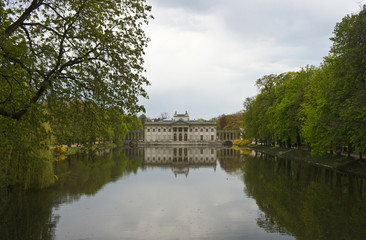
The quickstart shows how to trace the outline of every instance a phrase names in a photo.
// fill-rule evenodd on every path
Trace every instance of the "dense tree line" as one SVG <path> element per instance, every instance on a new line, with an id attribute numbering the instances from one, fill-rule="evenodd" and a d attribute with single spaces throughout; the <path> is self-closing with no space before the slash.
<path id="1" fill-rule="evenodd" d="M 243 124 L 242 113 L 239 112 L 237 113 L 225 115 L 221 115 L 215 119 L 217 127 L 217 130 L 231 130 L 240 131 L 241 129 Z"/>
<path id="2" fill-rule="evenodd" d="M 334 28 L 333 44 L 329 53 L 319 67 L 307 66 L 296 72 L 288 72 L 280 74 L 273 74 L 264 76 L 255 82 L 261 92 L 257 96 L 245 99 L 243 119 L 246 137 L 251 138 L 266 144 L 276 144 L 289 147 L 295 145 L 300 146 L 306 143 L 314 153 L 335 152 L 339 153 L 346 149 L 348 153 L 355 152 L 362 154 L 366 149 L 366 10 L 366 6 L 357 14 L 347 15 Z"/>
<path id="3" fill-rule="evenodd" d="M 56 102 L 48 103 L 47 111 L 51 116 L 54 115 L 50 124 L 53 143 L 58 144 L 66 144 L 70 146 L 74 144 L 86 146 L 90 146 L 97 143 L 108 142 L 117 144 L 121 144 L 124 138 L 130 130 L 142 130 L 143 128 L 141 121 L 136 115 L 126 115 L 117 107 L 103 107 L 96 103 L 91 101 L 83 101 L 65 102 L 59 99 L 54 101 Z M 61 104 L 62 108 L 59 107 Z"/>
<path id="4" fill-rule="evenodd" d="M 35 0 L 29 1 L 15 0 L 13 1 L 0 1 L 0 186 L 21 183 L 26 186 L 30 185 L 45 186 L 53 182 L 54 177 L 50 147 L 55 144 L 67 144 L 78 143 L 86 146 L 98 141 L 107 141 L 120 142 L 129 129 L 141 124 L 140 120 L 133 115 L 144 109 L 138 102 L 139 97 L 148 97 L 143 87 L 150 84 L 144 76 L 143 55 L 149 39 L 142 28 L 152 18 L 149 14 L 151 8 L 145 0 L 105 1 L 101 4 L 98 0 L 79 1 L 67 0 L 58 1 L 48 0 Z"/>

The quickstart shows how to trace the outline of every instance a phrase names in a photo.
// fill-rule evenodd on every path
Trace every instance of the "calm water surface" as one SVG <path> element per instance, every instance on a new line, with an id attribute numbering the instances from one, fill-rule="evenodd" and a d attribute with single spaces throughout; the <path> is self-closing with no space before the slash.
<path id="1" fill-rule="evenodd" d="M 91 156 L 73 156 L 61 162 L 54 163 L 58 181 L 53 187 L 43 190 L 27 192 L 16 190 L 6 196 L 1 197 L 0 220 L 0 239 L 73 239 L 77 240 L 96 239 L 366 239 L 366 208 L 365 179 L 297 162 L 277 159 L 247 151 L 238 151 L 231 149 L 203 148 L 147 148 L 143 149 L 122 149 L 103 154 Z"/>

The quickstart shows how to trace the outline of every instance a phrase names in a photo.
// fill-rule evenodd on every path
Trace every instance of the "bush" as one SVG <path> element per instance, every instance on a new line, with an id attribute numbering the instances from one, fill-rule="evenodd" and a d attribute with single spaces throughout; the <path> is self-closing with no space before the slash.
<path id="1" fill-rule="evenodd" d="M 60 145 L 56 145 L 53 150 L 57 153 L 64 153 L 68 150 L 66 146 Z"/>
<path id="2" fill-rule="evenodd" d="M 250 140 L 246 139 L 243 140 L 237 139 L 235 140 L 234 140 L 233 144 L 239 146 L 248 145 L 250 142 Z"/>

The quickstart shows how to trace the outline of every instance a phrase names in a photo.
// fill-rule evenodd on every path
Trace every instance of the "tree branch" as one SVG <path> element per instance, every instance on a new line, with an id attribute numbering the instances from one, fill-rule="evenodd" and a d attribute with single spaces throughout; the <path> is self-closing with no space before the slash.
<path id="1" fill-rule="evenodd" d="M 8 97 L 2 102 L 0 102 L 0 104 L 3 104 L 7 102 L 8 100 L 10 103 L 11 95 L 12 97 L 13 87 L 11 83 L 8 78 L 9 77 L 3 74 L 0 74 L 8 83 L 8 84 L 10 87 L 10 92 Z"/>
<path id="2" fill-rule="evenodd" d="M 30 35 L 28 31 L 24 26 L 25 25 L 21 25 L 20 27 L 25 33 L 28 39 L 29 45 L 30 50 L 32 51 L 34 55 L 37 55 L 34 50 L 33 43 L 33 42 Z"/>
<path id="3" fill-rule="evenodd" d="M 61 36 L 62 36 L 61 34 L 52 28 L 49 27 L 40 23 L 30 23 L 24 22 L 26 23 L 22 23 L 21 26 L 38 26 L 42 27 L 47 30 L 54 33 L 55 34 L 60 37 Z"/>
<path id="4" fill-rule="evenodd" d="M 0 54 L 7 59 L 8 59 L 14 63 L 19 64 L 19 66 L 23 68 L 29 75 L 32 75 L 32 70 L 25 66 L 22 61 L 16 58 L 11 56 L 4 48 L 0 46 L 0 49 L 4 51 L 0 51 Z"/>
<path id="5" fill-rule="evenodd" d="M 42 5 L 43 1 L 44 0 L 33 0 L 31 4 L 23 13 L 18 19 L 17 21 L 16 21 L 6 28 L 5 32 L 0 35 L 0 41 L 3 41 L 11 36 L 21 25 L 30 15 L 31 13 Z"/>

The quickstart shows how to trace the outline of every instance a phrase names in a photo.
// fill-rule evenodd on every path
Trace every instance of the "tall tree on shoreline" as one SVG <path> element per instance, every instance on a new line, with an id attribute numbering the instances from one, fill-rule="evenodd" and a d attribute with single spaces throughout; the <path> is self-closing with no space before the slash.
<path id="1" fill-rule="evenodd" d="M 336 24 L 334 31 L 334 37 L 331 38 L 333 44 L 331 48 L 329 57 L 324 60 L 332 64 L 334 71 L 334 90 L 332 91 L 331 100 L 334 107 L 337 118 L 333 131 L 343 140 L 339 143 L 344 145 L 348 144 L 353 145 L 356 150 L 361 153 L 366 151 L 366 5 L 364 5 L 362 10 L 357 14 L 349 15 L 343 18 L 341 22 Z"/>
<path id="2" fill-rule="evenodd" d="M 144 86 L 150 84 L 144 76 L 143 57 L 149 39 L 145 34 L 143 28 L 153 16 L 148 15 L 152 8 L 146 4 L 146 0 L 104 0 L 13 0 L 9 1 L 0 1 L 0 187 L 20 183 L 26 188 L 33 186 L 46 186 L 54 181 L 51 149 L 52 143 L 67 144 L 74 141 L 84 143 L 94 141 L 97 137 L 119 142 L 128 130 L 123 116 L 127 112 L 133 114 L 142 111 L 144 107 L 138 104 L 139 97 L 147 97 Z"/>
<path id="3" fill-rule="evenodd" d="M 366 4 L 359 13 L 345 16 L 334 28 L 333 43 L 329 54 L 318 68 L 308 67 L 292 74 L 286 73 L 278 75 L 271 74 L 258 79 L 256 83 L 261 92 L 254 98 L 247 98 L 244 104 L 244 126 L 247 136 L 266 143 L 274 143 L 274 140 L 287 141 L 288 146 L 294 143 L 296 137 L 297 145 L 301 145 L 302 140 L 306 141 L 314 153 L 336 152 L 341 153 L 346 148 L 349 154 L 357 150 L 361 159 L 366 150 L 366 14 Z"/>
<path id="4" fill-rule="evenodd" d="M 148 97 L 143 87 L 149 83 L 143 75 L 143 61 L 144 49 L 149 41 L 142 28 L 152 17 L 147 13 L 152 9 L 142 0 L 105 1 L 91 0 L 62 0 L 58 1 L 50 0 L 19 1 L 1 1 L 0 9 L 0 115 L 9 118 L 20 120 L 30 108 L 40 102 L 45 101 L 49 95 L 72 99 L 91 100 L 105 105 L 116 106 L 130 112 L 138 112 L 144 108 L 138 105 L 138 96 Z"/>

